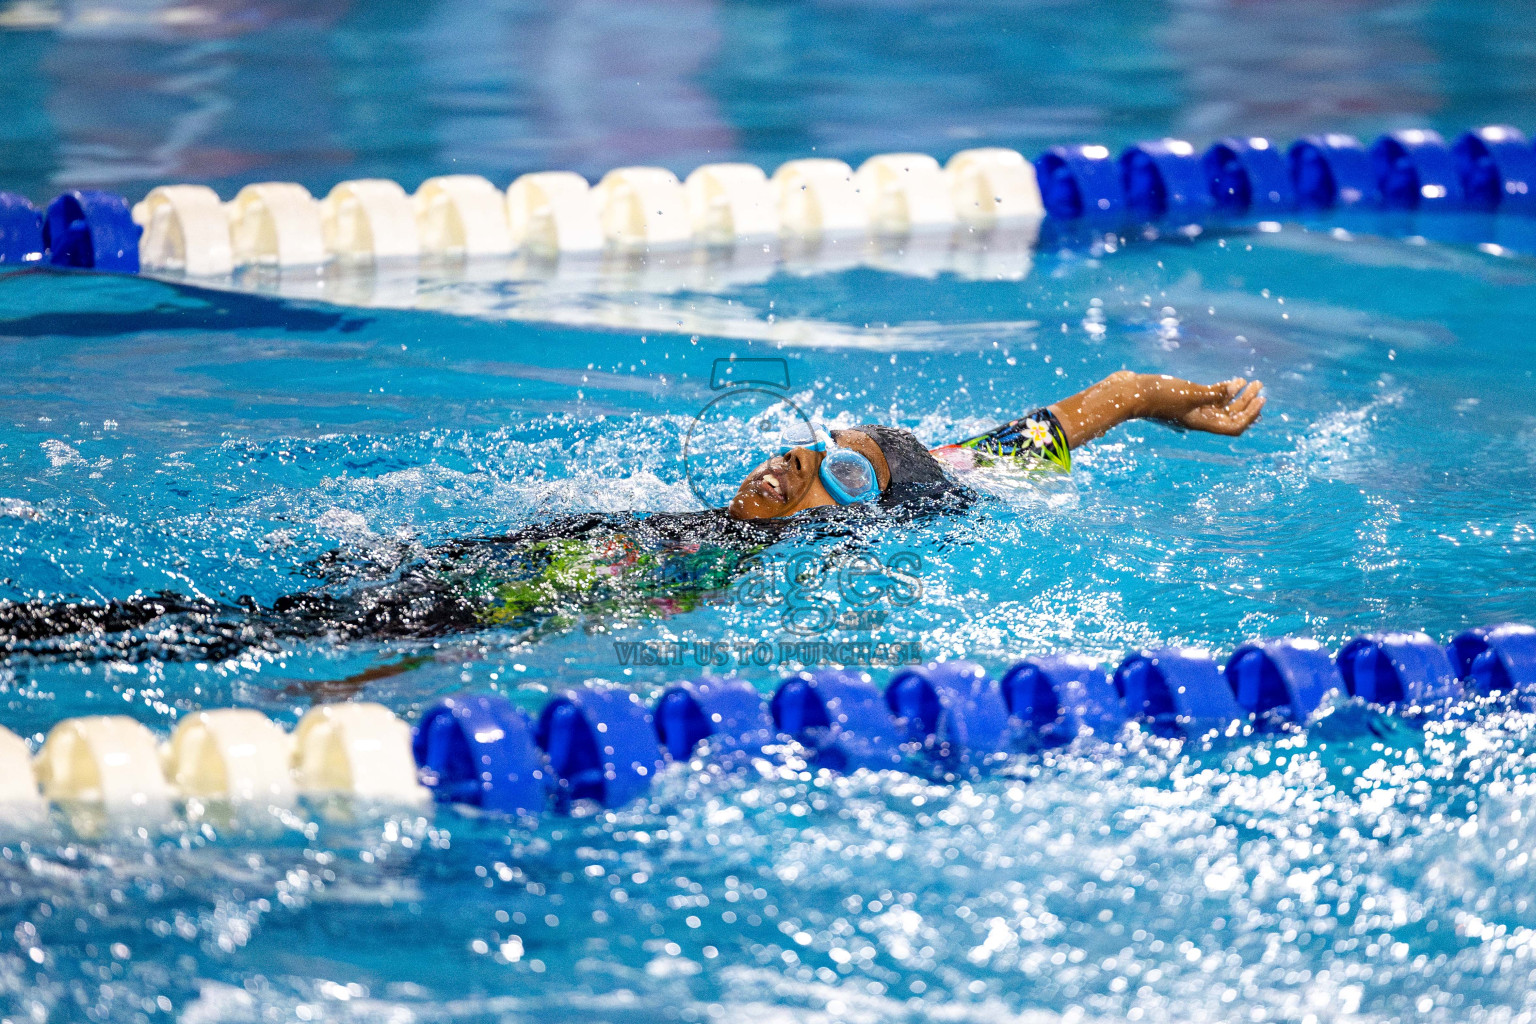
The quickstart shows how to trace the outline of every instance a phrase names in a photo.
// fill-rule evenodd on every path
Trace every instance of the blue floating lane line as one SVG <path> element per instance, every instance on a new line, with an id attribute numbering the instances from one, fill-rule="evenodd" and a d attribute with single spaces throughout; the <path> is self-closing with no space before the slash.
<path id="1" fill-rule="evenodd" d="M 1464 195 L 1456 161 L 1444 140 L 1438 133 L 1430 130 L 1407 130 L 1383 135 L 1372 144 L 1370 154 L 1383 204 L 1392 209 L 1456 209 L 1464 206 Z"/>
<path id="2" fill-rule="evenodd" d="M 1380 193 L 1370 156 L 1357 139 L 1349 135 L 1330 133 L 1303 137 L 1291 146 L 1288 155 L 1290 177 L 1298 206 L 1302 209 L 1322 210 L 1344 207 L 1379 205 Z"/>
<path id="3" fill-rule="evenodd" d="M 1125 659 L 1115 672 L 1114 682 L 1129 717 L 1146 721 L 1158 734 L 1199 736 L 1214 730 L 1221 731 L 1248 717 L 1235 698 L 1209 652 L 1197 648 L 1168 647 L 1146 650 Z"/>
<path id="4" fill-rule="evenodd" d="M 975 764 L 1009 750 L 1014 733 L 998 684 L 977 664 L 967 661 L 946 661 L 903 670 L 894 675 L 885 691 L 886 702 L 907 742 L 915 746 L 925 756 L 944 765 Z"/>
<path id="5" fill-rule="evenodd" d="M 828 669 L 794 674 L 781 683 L 770 704 L 777 729 L 808 748 L 816 765 L 845 773 L 860 768 L 880 769 L 900 767 L 903 762 L 897 725 L 885 701 L 866 673 L 839 669 Z"/>
<path id="6" fill-rule="evenodd" d="M 594 800 L 606 807 L 620 807 L 646 794 L 663 761 L 651 715 L 635 693 L 617 687 L 569 690 L 547 703 L 539 718 L 534 740 L 546 752 L 553 772 L 557 800 L 563 807 L 576 800 Z"/>
<path id="7" fill-rule="evenodd" d="M 137 273 L 139 269 L 138 246 L 141 230 L 133 221 L 127 201 L 123 197 L 110 193 L 92 190 L 77 190 L 60 195 L 50 203 L 43 221 L 43 240 L 51 263 L 57 266 Z"/>
<path id="8" fill-rule="evenodd" d="M 1339 651 L 1336 661 L 1348 692 L 1372 704 L 1424 706 L 1461 696 L 1461 687 L 1447 652 L 1424 633 L 1375 633 L 1354 638 Z"/>
<path id="9" fill-rule="evenodd" d="M 1203 169 L 1217 210 L 1231 215 L 1276 216 L 1293 210 L 1297 204 L 1286 157 L 1270 140 L 1259 137 L 1230 137 L 1219 141 L 1208 148 L 1202 158 Z"/>
<path id="10" fill-rule="evenodd" d="M 1082 219 L 1115 221 L 1124 215 L 1126 203 L 1119 166 L 1106 147 L 1097 145 L 1051 147 L 1036 160 L 1037 177 L 1047 215 L 1060 220 L 1077 220 Z"/>
<path id="11" fill-rule="evenodd" d="M 719 758 L 737 758 L 760 754 L 777 736 L 764 698 L 748 683 L 732 677 L 698 679 L 673 686 L 664 691 L 655 708 L 655 728 L 662 746 L 674 760 L 683 761 L 691 758 L 701 742 L 708 740 L 712 756 Z"/>
<path id="12" fill-rule="evenodd" d="M 1177 139 L 1162 139 L 1139 143 L 1124 150 L 1119 159 L 1126 206 L 1135 218 L 1146 222 L 1167 221 L 1178 224 L 1201 223 L 1208 219 L 1214 208 L 1211 186 L 1200 156 L 1190 143 Z"/>
<path id="13" fill-rule="evenodd" d="M 1485 695 L 1512 692 L 1524 697 L 1536 696 L 1536 629 L 1523 624 L 1507 623 L 1492 627 L 1469 630 L 1457 636 L 1446 649 L 1454 670 L 1472 692 Z"/>
<path id="14" fill-rule="evenodd" d="M 498 694 L 445 697 L 425 711 L 414 733 L 413 748 L 423 784 L 432 789 L 437 801 L 469 805 L 503 813 L 537 813 L 545 807 L 549 779 L 541 751 L 534 744 L 530 720 Z"/>
<path id="15" fill-rule="evenodd" d="M 43 258 L 45 247 L 43 242 L 41 213 L 24 197 L 8 192 L 0 192 L 0 263 L 10 264 L 38 262 Z"/>
<path id="16" fill-rule="evenodd" d="M 1010 715 L 1032 729 L 1042 743 L 1050 747 L 1069 743 L 1086 730 L 1099 739 L 1113 741 L 1127 721 L 1120 698 L 1103 667 L 1083 655 L 1068 654 L 1036 657 L 1018 662 L 1005 673 L 999 685 Z"/>
<path id="17" fill-rule="evenodd" d="M 1467 206 L 1473 209 L 1527 213 L 1536 212 L 1536 150 L 1525 136 L 1514 127 L 1500 125 L 1484 127 L 1462 134 L 1451 147 Z"/>
<path id="18" fill-rule="evenodd" d="M 1315 640 L 1303 638 L 1287 638 L 1250 643 L 1237 648 L 1227 663 L 1224 672 L 1229 687 L 1244 710 L 1256 716 L 1278 711 L 1291 721 L 1303 724 L 1331 693 L 1344 691 L 1343 680 L 1329 652 Z"/>

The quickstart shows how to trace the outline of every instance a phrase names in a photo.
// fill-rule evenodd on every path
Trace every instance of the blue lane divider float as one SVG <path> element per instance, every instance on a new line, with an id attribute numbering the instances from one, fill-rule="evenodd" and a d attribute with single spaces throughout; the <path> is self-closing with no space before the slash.
<path id="1" fill-rule="evenodd" d="M 1433 130 L 1406 130 L 1383 135 L 1373 144 L 1370 151 L 1379 190 L 1384 206 L 1395 209 L 1443 208 L 1454 209 L 1464 206 L 1464 195 L 1456 161 L 1444 139 Z"/>
<path id="2" fill-rule="evenodd" d="M 45 251 L 42 233 L 42 220 L 40 212 L 25 198 L 14 193 L 0 192 L 0 263 L 24 263 L 41 261 Z"/>
<path id="3" fill-rule="evenodd" d="M 1259 716 L 1279 711 L 1291 721 L 1304 722 L 1322 703 L 1330 693 L 1344 689 L 1343 679 L 1329 652 L 1317 641 L 1306 638 L 1286 638 L 1246 644 L 1236 649 L 1224 669 L 1226 680 L 1239 705 L 1250 714 Z"/>
<path id="4" fill-rule="evenodd" d="M 692 757 L 701 742 L 708 740 L 712 757 L 733 759 L 757 754 L 776 741 L 776 731 L 766 703 L 749 682 L 732 677 L 693 680 L 668 688 L 658 701 L 655 712 L 655 728 L 661 744 L 673 760 L 684 761 Z"/>
<path id="5" fill-rule="evenodd" d="M 1221 674 L 1210 652 L 1196 648 L 1169 647 L 1145 650 L 1126 659 L 1115 672 L 1114 683 L 1129 717 L 1146 721 L 1157 734 L 1198 736 L 1213 731 L 1221 731 L 1247 717 Z"/>
<path id="6" fill-rule="evenodd" d="M 43 220 L 43 239 L 51 264 L 59 266 L 137 273 L 139 269 L 138 243 L 142 229 L 133 222 L 128 203 L 123 197 L 110 193 L 92 190 L 78 190 L 59 195 L 49 206 Z"/>
<path id="7" fill-rule="evenodd" d="M 1168 221 L 1179 224 L 1201 223 L 1208 218 L 1214 206 L 1211 183 L 1206 174 L 1201 158 L 1191 144 L 1183 140 L 1168 138 L 1140 143 L 1124 150 L 1119 159 L 1126 204 L 1133 216 L 1145 222 Z"/>
<path id="8" fill-rule="evenodd" d="M 1484 695 L 1513 692 L 1525 697 L 1536 697 L 1536 629 L 1523 624 L 1507 623 L 1492 627 L 1469 630 L 1457 636 L 1447 650 L 1455 674 L 1464 681 L 1472 692 Z"/>
<path id="9" fill-rule="evenodd" d="M 1000 686 L 1009 714 L 1033 731 L 1036 738 L 1047 747 L 1070 743 L 1085 731 L 1102 739 L 1113 740 L 1127 721 L 1119 696 L 1103 667 L 1091 659 L 1075 654 L 1035 657 L 1016 663 L 1003 676 Z"/>
<path id="10" fill-rule="evenodd" d="M 616 688 L 569 690 L 546 705 L 539 718 L 535 738 L 550 760 L 557 803 L 564 805 L 577 800 L 593 800 L 607 807 L 620 807 L 645 794 L 664 762 L 650 712 L 635 693 Z"/>
<path id="11" fill-rule="evenodd" d="M 1282 214 L 1296 208 L 1296 198 L 1286 158 L 1270 140 L 1260 137 L 1234 137 L 1221 140 L 1209 147 L 1202 158 L 1203 170 L 1209 183 L 1213 202 L 1220 212 L 1237 216 L 1261 216 Z"/>
<path id="12" fill-rule="evenodd" d="M 438 801 L 472 806 L 503 813 L 537 813 L 545 807 L 549 778 L 542 753 L 534 743 L 530 720 L 498 694 L 482 694 L 444 698 L 425 711 L 415 731 L 413 748 L 423 784 L 432 789 Z"/>
<path id="13" fill-rule="evenodd" d="M 1339 651 L 1336 661 L 1348 693 L 1362 698 L 1369 703 L 1388 706 L 1398 705 L 1425 706 L 1460 696 L 1461 687 L 1447 651 L 1423 633 L 1401 632 L 1397 633 L 1375 633 L 1354 638 Z"/>
<path id="14" fill-rule="evenodd" d="M 1464 133 L 1453 143 L 1452 150 L 1462 187 L 1464 200 L 1469 208 L 1489 211 L 1501 208 L 1526 213 L 1536 211 L 1536 150 L 1522 133 L 1512 126 L 1488 126 Z"/>
<path id="15" fill-rule="evenodd" d="M 1015 733 L 1010 724 L 1010 715 L 997 683 L 980 666 L 968 661 L 947 661 L 902 670 L 892 678 L 885 691 L 886 702 L 908 742 L 934 762 L 948 765 L 973 764 L 1009 750 Z"/>
<path id="16" fill-rule="evenodd" d="M 785 680 L 775 693 L 770 706 L 777 729 L 810 749 L 816 764 L 837 771 L 851 771 L 861 768 L 879 769 L 900 767 L 902 760 L 898 727 L 883 697 L 866 673 L 837 668 L 798 673 Z"/>
<path id="17" fill-rule="evenodd" d="M 1126 203 L 1120 167 L 1106 147 L 1096 145 L 1051 147 L 1036 160 L 1036 171 L 1044 208 L 1048 216 L 1061 220 L 1114 220 L 1123 215 Z"/>
<path id="18" fill-rule="evenodd" d="M 1355 137 L 1339 133 L 1305 136 L 1291 145 L 1288 156 L 1292 185 L 1299 208 L 1317 210 L 1377 204 L 1381 196 L 1370 155 Z"/>

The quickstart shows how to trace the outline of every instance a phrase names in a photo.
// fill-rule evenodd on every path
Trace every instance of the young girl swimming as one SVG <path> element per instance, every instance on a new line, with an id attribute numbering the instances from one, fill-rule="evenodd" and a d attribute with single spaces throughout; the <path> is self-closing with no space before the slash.
<path id="1" fill-rule="evenodd" d="M 489 628 L 513 629 L 525 641 L 593 616 L 615 619 L 662 616 L 689 610 L 735 583 L 762 550 L 783 539 L 852 533 L 862 504 L 917 515 L 962 509 L 975 495 L 959 481 L 971 469 L 1001 463 L 1032 469 L 1070 471 L 1072 451 L 1127 420 L 1150 419 L 1187 429 L 1236 436 L 1256 421 L 1265 403 L 1260 382 L 1237 378 L 1206 386 L 1167 376 L 1120 371 L 1083 391 L 975 437 L 929 450 L 908 430 L 871 424 L 833 432 L 830 441 L 793 447 L 761 464 L 747 476 L 727 509 L 679 513 L 567 515 L 501 536 L 449 541 L 420 552 L 402 546 L 397 564 L 360 563 L 337 552 L 318 561 L 322 585 L 259 608 L 254 602 L 223 603 L 165 593 L 100 603 L 63 599 L 0 603 L 0 653 L 79 658 L 221 659 L 253 647 L 279 649 L 287 639 L 424 639 Z"/>

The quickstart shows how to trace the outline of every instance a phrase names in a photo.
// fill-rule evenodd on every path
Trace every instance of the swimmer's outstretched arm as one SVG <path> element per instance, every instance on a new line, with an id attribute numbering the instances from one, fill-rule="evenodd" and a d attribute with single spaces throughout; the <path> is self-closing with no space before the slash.
<path id="1" fill-rule="evenodd" d="M 1070 447 L 1075 449 L 1129 420 L 1150 419 L 1195 430 L 1230 436 L 1242 434 L 1259 416 L 1265 404 L 1261 382 L 1238 377 L 1207 386 L 1166 375 L 1142 374 L 1122 369 L 1086 389 L 1048 407 L 1061 426 Z"/>

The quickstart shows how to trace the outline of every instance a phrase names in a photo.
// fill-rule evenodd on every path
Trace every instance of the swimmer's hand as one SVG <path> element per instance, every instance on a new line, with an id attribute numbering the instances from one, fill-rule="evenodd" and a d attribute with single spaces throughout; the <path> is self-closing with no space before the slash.
<path id="1" fill-rule="evenodd" d="M 1155 417 L 1190 429 L 1228 436 L 1239 436 L 1258 419 L 1266 401 L 1262 393 L 1262 382 L 1237 377 L 1209 386 L 1209 394 L 1201 397 L 1191 396 L 1195 403 L 1176 415 Z"/>

